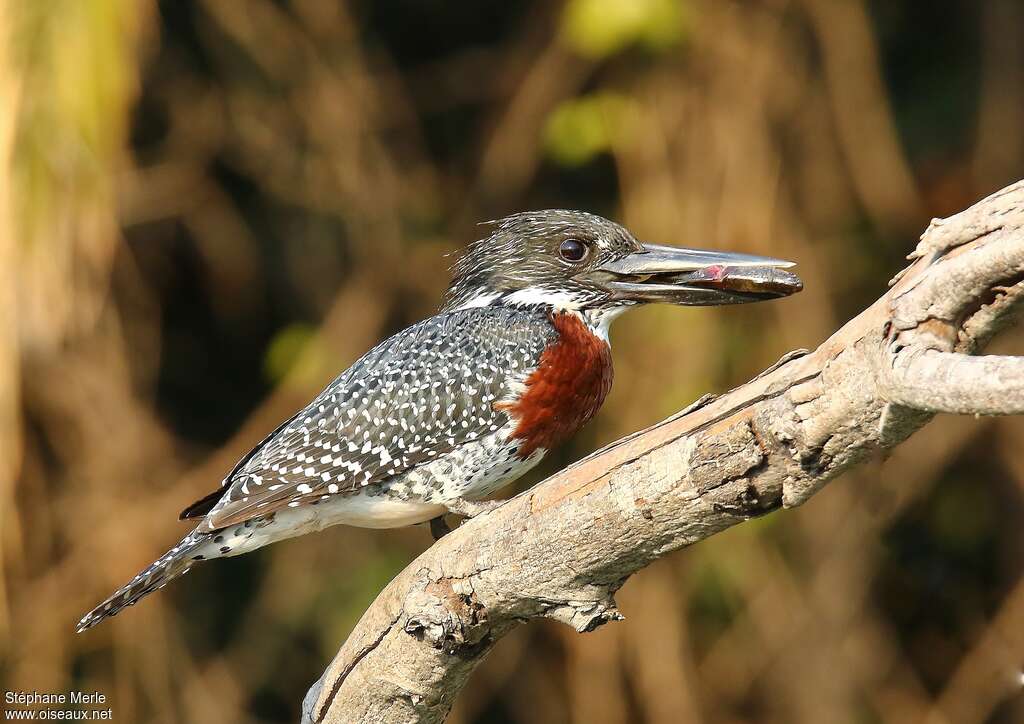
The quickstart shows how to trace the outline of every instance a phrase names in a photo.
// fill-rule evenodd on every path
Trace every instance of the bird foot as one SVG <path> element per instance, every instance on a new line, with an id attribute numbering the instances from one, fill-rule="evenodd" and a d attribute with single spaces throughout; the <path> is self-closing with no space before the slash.
<path id="1" fill-rule="evenodd" d="M 463 499 L 459 499 L 446 504 L 446 506 L 450 512 L 467 518 L 472 518 L 491 511 L 499 507 L 507 501 L 503 500 L 477 501 L 470 501 Z"/>
<path id="2" fill-rule="evenodd" d="M 446 505 L 448 512 L 468 519 L 493 510 L 503 504 L 505 500 L 485 501 L 469 501 L 460 499 Z M 429 521 L 430 532 L 436 542 L 453 530 L 445 519 L 445 515 L 439 515 Z"/>
<path id="3" fill-rule="evenodd" d="M 445 535 L 451 532 L 452 528 L 448 524 L 443 515 L 441 515 L 434 518 L 429 521 L 430 530 L 431 534 L 435 541 L 439 540 Z"/>

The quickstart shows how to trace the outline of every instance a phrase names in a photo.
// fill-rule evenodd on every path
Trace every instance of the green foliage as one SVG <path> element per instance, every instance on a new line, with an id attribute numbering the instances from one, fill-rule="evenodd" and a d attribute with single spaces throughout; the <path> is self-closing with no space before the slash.
<path id="1" fill-rule="evenodd" d="M 303 323 L 295 323 L 285 327 L 274 336 L 267 348 L 264 360 L 264 372 L 269 381 L 282 382 L 287 378 L 299 386 L 305 387 L 317 378 L 318 371 L 323 367 L 325 355 L 315 329 L 310 325 Z"/>
<path id="2" fill-rule="evenodd" d="M 111 193 L 109 168 L 123 151 L 123 135 L 126 125 L 124 111 L 134 95 L 134 49 L 130 40 L 135 11 L 131 2 L 109 1 L 97 2 L 14 3 L 11 17 L 15 30 L 9 56 L 28 90 L 45 89 L 22 96 L 12 168 L 14 200 L 25 243 L 52 233 L 47 227 L 67 195 L 95 194 L 100 199 Z"/>
<path id="3" fill-rule="evenodd" d="M 960 479 L 939 488 L 930 503 L 928 514 L 928 522 L 934 535 L 946 548 L 963 553 L 974 553 L 990 537 L 996 518 L 991 497 L 985 486 L 986 480 L 966 481 Z"/>
<path id="4" fill-rule="evenodd" d="M 568 100 L 559 105 L 547 119 L 544 132 L 544 141 L 547 154 L 562 166 L 580 166 L 590 161 L 597 155 L 610 151 L 614 145 L 624 138 L 625 121 L 630 102 L 626 97 L 613 92 L 600 92 Z"/>
<path id="5" fill-rule="evenodd" d="M 635 44 L 654 50 L 662 50 L 676 44 L 685 36 L 689 24 L 690 16 L 682 0 L 571 0 L 566 7 L 562 22 L 562 30 L 567 43 L 580 54 L 594 58 L 604 58 Z"/>
<path id="6" fill-rule="evenodd" d="M 700 647 L 706 649 L 721 635 L 727 631 L 744 609 L 744 595 L 736 583 L 736 576 L 742 572 L 734 570 L 728 557 L 704 553 L 694 557 L 693 566 L 686 572 L 690 580 L 691 592 L 687 606 L 687 612 L 695 642 Z"/>
<path id="7" fill-rule="evenodd" d="M 318 606 L 324 610 L 328 625 L 323 627 L 320 638 L 324 652 L 331 653 L 337 648 L 337 643 L 349 634 L 364 612 L 383 589 L 408 563 L 407 554 L 395 548 L 384 548 L 371 557 L 367 558 L 364 563 L 327 580 L 322 591 L 317 597 Z"/>

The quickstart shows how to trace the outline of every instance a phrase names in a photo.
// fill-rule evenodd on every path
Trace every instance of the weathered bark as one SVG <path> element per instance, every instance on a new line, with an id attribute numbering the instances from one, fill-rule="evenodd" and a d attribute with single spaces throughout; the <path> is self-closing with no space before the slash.
<path id="1" fill-rule="evenodd" d="M 303 722 L 442 722 L 473 669 L 510 629 L 533 618 L 552 617 L 584 632 L 620 617 L 612 597 L 626 578 L 658 558 L 751 517 L 800 504 L 840 473 L 875 453 L 900 443 L 937 413 L 1012 414 L 1024 410 L 1024 360 L 1005 357 L 973 357 L 1024 301 L 1024 182 L 1018 182 L 948 220 L 935 220 L 886 294 L 813 351 L 792 353 L 754 380 L 719 397 L 706 398 L 652 428 L 620 440 L 486 514 L 466 523 L 418 557 L 379 594 L 303 703 Z"/>

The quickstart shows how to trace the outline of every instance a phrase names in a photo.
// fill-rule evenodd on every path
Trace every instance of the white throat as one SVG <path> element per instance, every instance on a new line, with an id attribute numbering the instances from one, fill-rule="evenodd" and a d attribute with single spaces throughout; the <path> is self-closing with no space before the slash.
<path id="1" fill-rule="evenodd" d="M 597 336 L 610 345 L 609 330 L 611 323 L 629 307 L 624 306 L 615 307 L 596 310 L 585 310 L 580 315 L 585 323 L 594 333 Z"/>
<path id="2" fill-rule="evenodd" d="M 507 293 L 482 290 L 459 305 L 457 309 L 464 309 L 488 306 L 495 303 L 499 303 L 507 306 L 532 307 L 544 306 L 560 311 L 568 311 L 579 312 L 582 302 L 571 294 L 563 291 L 549 289 L 541 287 L 527 287 L 522 289 Z"/>
<path id="3" fill-rule="evenodd" d="M 578 311 L 581 306 L 581 301 L 569 293 L 563 291 L 547 289 L 542 287 L 527 287 L 505 295 L 503 302 L 509 304 L 517 306 L 547 306 L 559 311 Z"/>
<path id="4" fill-rule="evenodd" d="M 557 312 L 570 313 L 576 315 L 598 337 L 610 345 L 609 328 L 612 321 L 629 308 L 628 305 L 596 309 L 584 309 L 584 302 L 567 292 L 539 287 L 527 287 L 507 294 L 496 292 L 481 292 L 470 298 L 460 305 L 458 309 L 478 308 L 498 304 L 528 308 L 545 307 Z"/>

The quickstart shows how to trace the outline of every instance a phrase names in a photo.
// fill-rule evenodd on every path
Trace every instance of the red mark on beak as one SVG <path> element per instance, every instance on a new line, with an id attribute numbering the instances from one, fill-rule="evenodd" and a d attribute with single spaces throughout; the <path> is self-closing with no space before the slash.
<path id="1" fill-rule="evenodd" d="M 722 265 L 712 265 L 704 269 L 704 275 L 705 273 L 710 281 L 719 282 L 723 281 L 726 275 L 726 267 Z"/>

